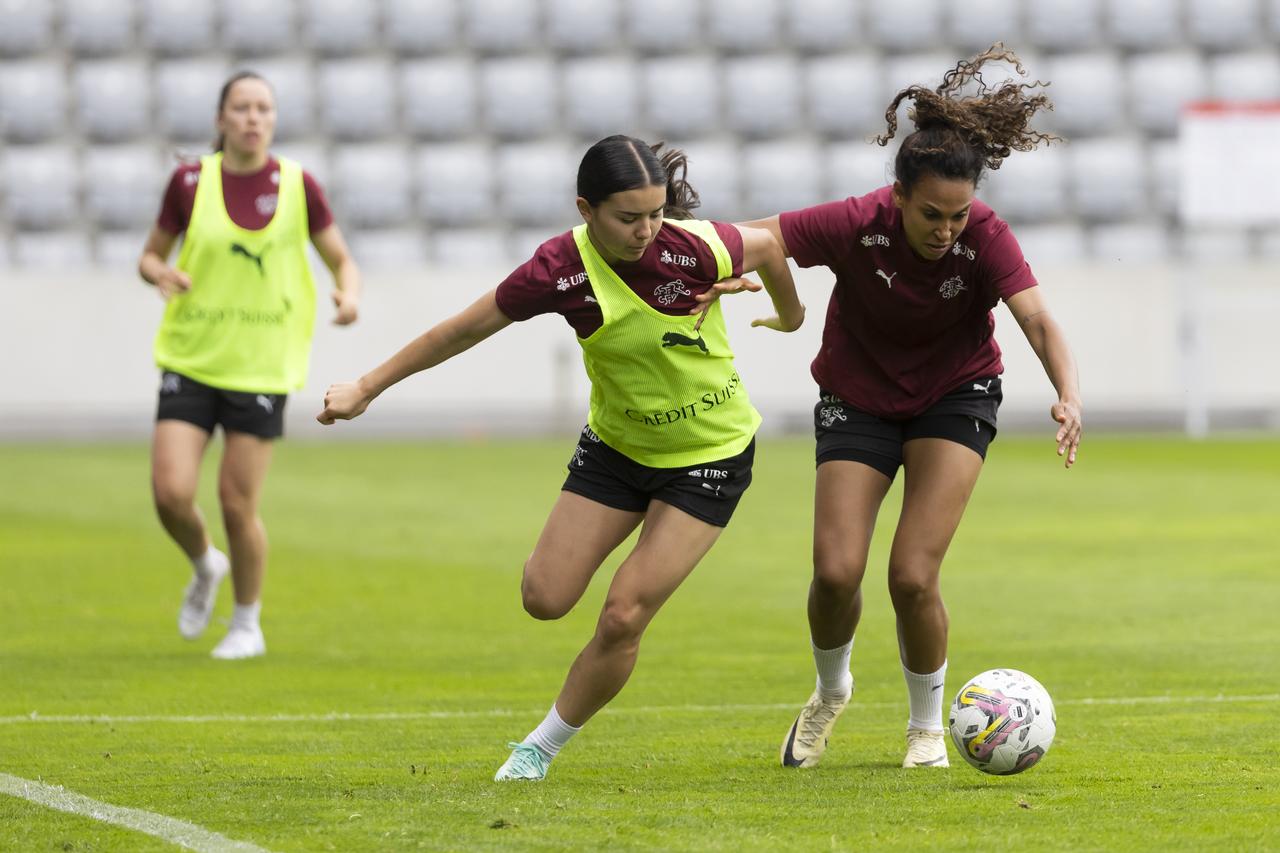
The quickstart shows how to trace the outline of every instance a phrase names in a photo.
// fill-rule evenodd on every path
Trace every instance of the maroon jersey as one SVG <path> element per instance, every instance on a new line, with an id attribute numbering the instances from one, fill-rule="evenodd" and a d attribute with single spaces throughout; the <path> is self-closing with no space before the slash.
<path id="1" fill-rule="evenodd" d="M 572 326 L 579 337 L 585 338 L 601 327 L 603 317 L 593 292 L 572 232 L 566 232 L 543 243 L 529 260 L 514 271 L 497 287 L 497 305 L 510 320 L 521 321 L 543 313 L 559 313 Z M 610 265 L 619 277 L 650 306 L 662 313 L 672 315 L 687 314 L 698 305 L 693 296 L 705 291 L 719 279 L 717 263 L 710 247 L 694 234 L 664 222 L 656 238 L 638 261 Z M 729 252 L 735 277 L 742 274 L 743 246 L 740 232 L 731 224 L 712 222 Z"/>
<path id="2" fill-rule="evenodd" d="M 251 230 L 259 230 L 266 227 L 275 211 L 278 197 L 279 165 L 276 159 L 270 158 L 262 170 L 251 174 L 233 174 L 223 168 L 222 173 L 224 203 L 231 220 L 240 227 Z M 186 231 L 191 217 L 201 166 L 197 163 L 182 163 L 174 171 L 163 198 L 162 205 L 156 224 L 174 237 Z M 303 180 L 306 199 L 309 233 L 313 235 L 332 224 L 333 217 L 322 189 L 312 176 L 304 170 Z"/>
<path id="3" fill-rule="evenodd" d="M 949 253 L 933 263 L 920 258 L 908 247 L 900 210 L 893 203 L 890 186 L 865 195 L 782 214 L 778 220 L 787 249 L 801 268 L 824 264 L 836 274 L 820 350 L 810 369 L 819 386 L 865 412 L 890 420 L 917 416 L 962 382 L 1002 373 L 1001 352 L 993 336 L 995 322 L 992 310 L 998 302 L 1037 284 L 1008 226 L 986 204 L 974 199 L 968 223 Z"/>

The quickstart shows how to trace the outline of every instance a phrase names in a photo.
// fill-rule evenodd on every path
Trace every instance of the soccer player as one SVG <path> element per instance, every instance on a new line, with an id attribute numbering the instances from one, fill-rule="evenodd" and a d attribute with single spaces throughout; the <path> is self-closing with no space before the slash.
<path id="1" fill-rule="evenodd" d="M 1029 121 L 1049 100 L 1014 80 L 988 89 L 979 72 L 990 61 L 1007 60 L 1025 75 L 1017 56 L 999 45 L 950 71 L 936 90 L 916 85 L 900 91 L 886 110 L 888 132 L 876 140 L 883 146 L 896 134 L 898 104 L 912 100 L 915 131 L 904 139 L 895 160 L 895 182 L 866 195 L 786 213 L 749 225 L 766 228 L 800 267 L 827 266 L 836 276 L 820 350 L 811 367 L 821 395 L 814 409 L 817 464 L 813 578 L 808 597 L 808 615 L 818 684 L 782 742 L 783 765 L 810 768 L 821 760 L 829 736 L 853 689 L 849 660 L 862 606 L 861 587 L 877 512 L 900 466 L 904 471 L 904 499 L 889 557 L 888 578 L 909 705 L 904 767 L 947 767 L 942 721 L 948 618 L 939 590 L 940 568 L 996 433 L 1002 366 L 991 309 L 1003 299 L 1039 358 L 1059 397 L 1049 412 L 1057 424 L 1056 445 L 1068 468 L 1075 462 L 1082 431 L 1082 407 L 1074 358 L 1008 225 L 973 195 L 985 169 L 996 169 L 1010 152 L 1030 150 L 1054 138 L 1029 128 Z M 707 302 L 739 286 L 729 281 L 699 298 Z"/>
<path id="2" fill-rule="evenodd" d="M 536 619 L 559 619 L 575 605 L 603 560 L 641 524 L 638 542 L 614 574 L 594 635 L 577 657 L 547 717 L 511 752 L 495 780 L 542 780 L 553 757 L 588 720 L 621 690 L 633 669 L 646 625 L 719 537 L 750 481 L 758 416 L 735 368 L 719 305 L 694 319 L 695 297 L 720 280 L 752 270 L 760 272 L 777 314 L 753 323 L 782 331 L 798 329 L 804 316 L 785 258 L 768 231 L 688 218 L 698 198 L 685 179 L 686 157 L 630 137 L 613 135 L 594 144 L 582 158 L 577 177 L 577 206 L 584 223 L 543 243 L 526 263 L 462 312 L 436 325 L 359 380 L 329 387 L 319 422 L 358 417 L 379 394 L 405 378 L 456 356 L 512 323 L 547 313 L 561 314 L 576 334 L 592 386 L 588 422 L 569 461 L 567 479 L 525 567 L 521 587 L 523 606 Z"/>
<path id="3" fill-rule="evenodd" d="M 308 239 L 316 248 L 335 278 L 336 325 L 346 325 L 356 321 L 361 278 L 317 182 L 292 161 L 270 155 L 276 113 L 273 93 L 266 80 L 247 71 L 231 77 L 221 89 L 216 117 L 218 136 L 213 153 L 175 169 L 138 265 L 142 278 L 156 287 L 167 304 L 153 350 L 162 373 L 152 449 L 152 483 L 156 510 L 165 529 L 191 561 L 194 570 L 178 615 L 179 632 L 187 639 L 199 638 L 208 625 L 221 579 L 231 571 L 236 602 L 229 631 L 211 652 L 218 659 L 248 658 L 266 654 L 258 613 L 268 546 L 258 504 L 276 438 L 281 437 L 287 394 L 305 384 L 315 312 L 315 291 L 306 252 Z M 217 425 L 225 432 L 218 491 L 230 556 L 213 546 L 195 499 L 202 456 Z M 184 239 L 176 266 L 167 261 L 180 234 Z"/>

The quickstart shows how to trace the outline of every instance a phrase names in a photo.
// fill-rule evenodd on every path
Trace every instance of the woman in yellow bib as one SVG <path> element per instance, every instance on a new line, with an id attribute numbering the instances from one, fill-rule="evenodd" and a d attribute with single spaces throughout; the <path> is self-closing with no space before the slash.
<path id="1" fill-rule="evenodd" d="M 524 570 L 521 589 L 524 608 L 537 619 L 559 619 L 575 605 L 603 560 L 642 523 L 639 541 L 615 573 L 593 637 L 578 656 L 546 718 L 513 751 L 494 778 L 542 780 L 552 759 L 579 728 L 620 691 L 633 669 L 644 630 L 658 610 L 715 542 L 750 481 L 755 432 L 760 420 L 735 369 L 718 303 L 703 316 L 694 298 L 720 280 L 758 270 L 773 301 L 776 315 L 754 323 L 787 332 L 799 328 L 804 315 L 785 259 L 767 231 L 688 218 L 698 198 L 685 180 L 685 156 L 629 137 L 613 136 L 594 144 L 582 159 L 577 178 L 577 207 L 585 223 L 543 244 L 528 262 L 462 312 L 438 324 L 359 380 L 330 386 L 318 421 L 326 424 L 360 415 L 376 396 L 404 378 L 453 358 L 511 323 L 542 313 L 560 313 L 575 330 L 592 386 L 589 419 L 568 466 L 569 476 Z"/>
<path id="2" fill-rule="evenodd" d="M 347 325 L 356 320 L 360 276 L 318 185 L 296 162 L 269 154 L 276 118 L 273 93 L 263 78 L 247 72 L 234 75 L 221 89 L 216 120 L 219 136 L 214 153 L 175 170 L 139 264 L 140 275 L 168 301 L 153 351 L 162 375 L 152 451 L 152 482 L 156 509 L 165 529 L 193 563 L 193 574 L 179 611 L 179 633 L 191 640 L 201 635 L 209 623 L 218 585 L 231 572 L 236 602 L 229 632 L 211 653 L 220 660 L 253 657 L 266 653 L 258 612 L 268 544 L 257 507 L 275 439 L 282 435 L 286 395 L 305 384 L 315 311 L 314 287 L 306 254 L 307 242 L 314 244 L 335 278 L 336 324 Z M 230 556 L 213 547 L 195 498 L 201 459 L 213 432 L 220 423 L 225 439 L 218 490 Z M 176 266 L 167 261 L 180 234 L 184 237 Z"/>

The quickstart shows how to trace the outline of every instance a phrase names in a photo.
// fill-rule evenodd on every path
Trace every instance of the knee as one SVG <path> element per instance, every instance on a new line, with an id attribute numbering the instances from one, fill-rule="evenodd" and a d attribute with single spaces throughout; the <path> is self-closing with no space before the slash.
<path id="1" fill-rule="evenodd" d="M 575 602 L 562 595 L 558 595 L 554 584 L 547 582 L 544 574 L 539 572 L 532 559 L 526 562 L 521 584 L 522 603 L 525 610 L 532 617 L 539 620 L 556 620 L 567 614 Z"/>
<path id="2" fill-rule="evenodd" d="M 816 549 L 814 556 L 814 569 L 813 584 L 815 594 L 826 600 L 851 601 L 858 595 L 866 567 L 865 558 L 859 559 L 858 557 Z"/>
<path id="3" fill-rule="evenodd" d="M 257 507 L 255 502 L 240 490 L 222 484 L 219 489 L 219 500 L 223 515 L 224 525 L 230 530 L 242 529 L 255 522 L 257 515 Z"/>
<path id="4" fill-rule="evenodd" d="M 606 646 L 637 646 L 651 616 L 647 609 L 638 602 L 627 602 L 615 599 L 607 599 L 597 627 L 597 636 Z"/>
<path id="5" fill-rule="evenodd" d="M 889 575 L 889 593 L 896 609 L 911 609 L 939 598 L 938 572 L 926 565 L 891 564 Z"/>
<path id="6" fill-rule="evenodd" d="M 179 516 L 193 508 L 195 496 L 194 491 L 181 484 L 161 479 L 153 479 L 152 485 L 154 506 L 161 516 L 170 517 Z"/>

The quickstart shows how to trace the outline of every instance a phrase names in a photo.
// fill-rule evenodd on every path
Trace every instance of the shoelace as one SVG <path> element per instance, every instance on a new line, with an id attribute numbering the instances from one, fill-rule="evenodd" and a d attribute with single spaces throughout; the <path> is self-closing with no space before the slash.
<path id="1" fill-rule="evenodd" d="M 535 745 L 509 742 L 507 747 L 513 749 L 513 753 L 509 760 L 512 772 L 523 777 L 531 772 L 540 775 L 545 775 L 546 769 L 546 762 L 541 751 Z"/>
<path id="2" fill-rule="evenodd" d="M 806 715 L 800 730 L 797 734 L 797 740 L 806 748 L 811 747 L 821 734 L 824 727 L 836 715 L 836 709 L 818 699 L 805 706 Z"/>

